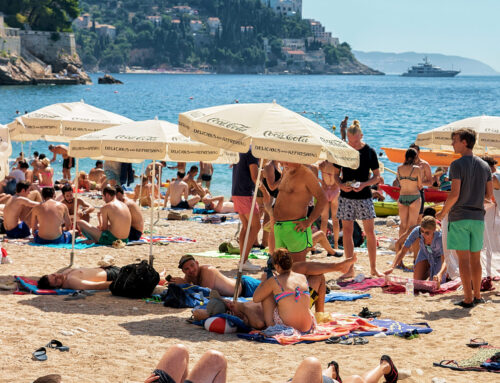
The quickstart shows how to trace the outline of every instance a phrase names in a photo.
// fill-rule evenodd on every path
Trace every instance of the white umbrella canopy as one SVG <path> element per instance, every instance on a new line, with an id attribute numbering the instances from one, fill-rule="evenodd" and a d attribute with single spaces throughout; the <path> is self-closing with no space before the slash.
<path id="1" fill-rule="evenodd" d="M 69 150 L 70 156 L 78 158 L 87 157 L 105 159 L 122 162 L 136 162 L 146 160 L 187 162 L 193 160 L 197 161 L 227 163 L 238 163 L 238 155 L 193 140 L 179 133 L 177 125 L 166 121 L 158 120 L 144 120 L 125 124 L 109 128 L 75 138 L 70 141 Z"/>
<path id="2" fill-rule="evenodd" d="M 477 116 L 456 121 L 429 131 L 418 134 L 416 142 L 420 146 L 434 149 L 453 150 L 451 143 L 451 133 L 461 128 L 469 128 L 477 132 L 477 140 L 474 148 L 474 152 L 479 153 L 487 152 L 490 154 L 500 154 L 500 117 L 496 116 Z"/>
<path id="3" fill-rule="evenodd" d="M 210 145 L 238 152 L 247 152 L 251 145 L 253 156 L 260 158 L 306 164 L 310 164 L 323 159 L 346 167 L 355 168 L 359 167 L 359 152 L 318 124 L 273 102 L 274 103 L 242 104 L 230 104 L 194 110 L 179 114 L 179 131 L 187 136 Z"/>
<path id="4" fill-rule="evenodd" d="M 63 103 L 59 103 L 47 106 L 19 117 L 8 125 L 11 139 L 17 141 L 28 141 L 42 139 L 49 141 L 60 142 L 69 142 L 72 138 L 80 136 L 85 134 L 132 121 L 125 117 L 93 106 L 80 101 L 81 102 Z"/>

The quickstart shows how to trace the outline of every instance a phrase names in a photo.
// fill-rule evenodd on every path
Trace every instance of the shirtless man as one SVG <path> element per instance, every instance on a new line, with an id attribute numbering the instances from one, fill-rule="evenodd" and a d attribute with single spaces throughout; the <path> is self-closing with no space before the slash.
<path id="1" fill-rule="evenodd" d="M 112 281 L 114 281 L 118 275 L 120 268 L 116 266 L 107 266 L 109 267 L 83 268 L 73 269 L 69 268 L 60 273 L 54 273 L 42 276 L 37 283 L 37 287 L 40 289 L 50 289 L 59 288 L 81 290 L 104 290 L 108 288 Z"/>
<path id="2" fill-rule="evenodd" d="M 322 175 L 321 184 L 326 196 L 327 203 L 325 208 L 321 214 L 321 225 L 320 230 L 327 234 L 329 214 L 331 211 L 334 237 L 334 247 L 337 251 L 338 247 L 339 231 L 339 221 L 336 216 L 338 208 L 338 199 L 340 192 L 340 187 L 335 181 L 334 173 L 335 171 L 333 164 L 325 160 L 319 166 Z"/>
<path id="3" fill-rule="evenodd" d="M 200 182 L 201 184 L 205 183 L 205 186 L 208 190 L 210 187 L 210 185 L 214 169 L 213 170 L 213 166 L 211 163 L 201 162 L 200 160 L 200 171 L 199 176 L 196 182 Z"/>
<path id="4" fill-rule="evenodd" d="M 63 225 L 67 228 L 71 228 L 71 222 L 68 209 L 63 203 L 54 200 L 55 192 L 54 187 L 44 187 L 42 191 L 43 202 L 32 209 L 31 227 L 34 234 L 34 242 L 40 244 L 71 244 L 72 236 L 70 232 L 61 230 Z"/>
<path id="5" fill-rule="evenodd" d="M 188 193 L 189 188 L 187 183 L 183 180 L 181 172 L 178 172 L 176 180 L 170 183 L 170 185 L 165 195 L 164 202 L 164 206 L 165 208 L 170 197 L 170 202 L 171 208 L 192 209 L 195 204 L 199 202 L 201 198 L 199 195 L 188 198 L 189 192 Z"/>
<path id="6" fill-rule="evenodd" d="M 318 179 L 313 172 L 303 165 L 289 162 L 282 162 L 284 168 L 283 177 L 279 186 L 279 192 L 274 209 L 274 223 L 275 248 L 284 248 L 288 249 L 292 256 L 293 262 L 305 261 L 306 255 L 312 246 L 312 238 L 311 225 L 318 218 L 325 207 L 327 202 L 325 194 L 321 187 Z M 307 213 L 309 203 L 314 196 L 317 202 L 308 218 Z"/>
<path id="7" fill-rule="evenodd" d="M 344 141 L 346 141 L 346 135 L 348 120 L 349 117 L 347 116 L 345 116 L 344 120 L 340 123 L 340 127 L 341 139 Z"/>
<path id="8" fill-rule="evenodd" d="M 417 157 L 415 163 L 420 169 L 422 177 L 422 189 L 420 189 L 421 204 L 419 214 L 419 221 L 422 219 L 423 215 L 425 199 L 424 198 L 424 188 L 425 186 L 429 187 L 432 186 L 433 180 L 432 171 L 429 163 L 419 157 L 420 147 L 414 143 L 409 146 L 409 148 L 414 148 L 417 152 Z"/>
<path id="9" fill-rule="evenodd" d="M 28 198 L 29 183 L 22 181 L 16 185 L 16 193 L 6 204 L 4 210 L 4 222 L 3 224 L 8 238 L 27 238 L 30 234 L 30 228 L 26 222 L 30 222 L 29 217 L 32 208 L 39 205 L 39 203 L 32 201 Z"/>
<path id="10" fill-rule="evenodd" d="M 152 185 L 149 181 L 148 177 L 145 174 L 142 178 L 142 185 L 136 185 L 134 189 L 134 201 L 139 201 L 140 206 L 148 207 L 152 207 L 151 193 L 152 195 Z M 155 199 L 160 197 L 159 192 L 159 188 L 155 186 Z"/>
<path id="11" fill-rule="evenodd" d="M 163 170 L 163 168 L 167 166 L 165 161 L 156 161 L 155 164 L 155 178 L 158 184 L 161 180 L 160 179 L 160 174 Z M 153 162 L 149 163 L 151 164 L 148 164 L 145 170 L 145 173 L 148 178 L 149 181 L 152 182 L 152 178 Z"/>
<path id="12" fill-rule="evenodd" d="M 186 174 L 186 163 L 184 162 L 177 162 L 177 165 L 175 166 L 167 166 L 169 170 L 170 169 L 177 169 L 178 173 L 178 175 L 179 173 L 181 178 L 184 178 Z"/>
<path id="13" fill-rule="evenodd" d="M 138 241 L 142 236 L 144 228 L 144 220 L 139 207 L 137 203 L 125 196 L 124 192 L 121 186 L 116 186 L 116 198 L 127 206 L 130 212 L 131 216 L 131 223 L 130 230 L 128 238 L 131 241 Z"/>
<path id="14" fill-rule="evenodd" d="M 204 190 L 207 192 L 201 201 L 205 204 L 205 209 L 213 210 L 217 213 L 223 214 L 230 213 L 234 213 L 234 203 L 229 201 L 224 201 L 224 196 L 218 196 L 212 197 L 209 192 L 208 188 Z"/>
<path id="15" fill-rule="evenodd" d="M 97 160 L 94 168 L 90 170 L 89 175 L 88 173 L 88 178 L 91 183 L 91 189 L 93 188 L 96 189 L 98 184 L 101 184 L 105 174 L 103 167 L 103 163 L 101 160 Z M 94 185 L 92 185 L 93 181 Z"/>
<path id="16" fill-rule="evenodd" d="M 106 186 L 103 190 L 103 197 L 105 204 L 98 215 L 99 221 L 99 226 L 95 227 L 84 221 L 78 221 L 77 224 L 82 232 L 90 241 L 103 245 L 112 245 L 115 241 L 119 239 L 123 242 L 127 243 L 131 225 L 131 214 L 126 204 L 116 199 L 116 189 L 110 186 Z"/>
<path id="17" fill-rule="evenodd" d="M 184 178 L 183 181 L 188 184 L 189 195 L 190 194 L 194 195 L 198 195 L 202 198 L 204 197 L 205 193 L 204 189 L 202 188 L 200 184 L 198 184 L 194 178 L 198 172 L 198 167 L 196 166 L 191 166 L 190 170 Z"/>
<path id="18" fill-rule="evenodd" d="M 70 169 L 75 166 L 74 159 L 68 155 L 69 148 L 65 145 L 59 145 L 55 146 L 53 145 L 49 145 L 49 149 L 53 154 L 53 158 L 51 159 L 51 163 L 56 161 L 57 155 L 61 155 L 63 159 L 63 166 L 62 164 L 63 172 L 63 178 L 67 180 L 71 180 L 71 176 Z"/>
<path id="19" fill-rule="evenodd" d="M 176 277 L 170 279 L 169 283 L 179 284 L 188 283 L 213 289 L 219 292 L 221 296 L 233 296 L 236 284 L 236 279 L 227 277 L 213 266 L 207 265 L 199 265 L 192 255 L 185 255 L 181 257 L 178 266 L 184 274 L 184 278 Z M 242 276 L 241 284 L 239 288 L 239 296 L 246 297 L 252 297 L 255 290 L 261 281 L 246 275 Z"/>
<path id="20" fill-rule="evenodd" d="M 41 159 L 39 158 L 39 154 L 36 150 L 33 154 L 33 159 L 30 163 L 30 164 L 33 168 L 33 179 L 34 181 L 39 180 L 39 174 L 41 167 L 42 169 Z"/>
<path id="21" fill-rule="evenodd" d="M 61 196 L 56 199 L 63 203 L 68 209 L 72 221 L 73 223 L 74 206 L 75 198 L 74 200 L 73 190 L 70 184 L 66 184 L 62 187 L 61 192 L 62 192 Z M 89 222 L 90 220 L 90 215 L 95 209 L 94 207 L 83 200 L 84 199 L 79 198 L 77 208 L 77 220 L 83 220 Z"/>

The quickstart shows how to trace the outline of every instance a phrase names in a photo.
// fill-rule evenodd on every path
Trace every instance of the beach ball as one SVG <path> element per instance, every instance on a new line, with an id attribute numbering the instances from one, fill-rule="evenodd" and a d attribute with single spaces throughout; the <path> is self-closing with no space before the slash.
<path id="1" fill-rule="evenodd" d="M 222 334 L 234 333 L 237 332 L 237 327 L 233 325 L 229 321 L 224 318 L 220 317 L 211 317 L 206 320 L 204 325 L 206 330 L 217 333 Z"/>

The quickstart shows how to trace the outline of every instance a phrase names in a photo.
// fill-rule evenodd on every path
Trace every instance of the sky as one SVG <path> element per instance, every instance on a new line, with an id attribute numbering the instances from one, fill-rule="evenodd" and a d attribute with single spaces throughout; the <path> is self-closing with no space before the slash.
<path id="1" fill-rule="evenodd" d="M 347 41 L 354 50 L 390 52 L 403 52 L 412 51 L 422 53 L 437 53 L 460 56 L 480 60 L 500 72 L 500 0 L 303 0 L 303 18 L 312 18 L 318 20 L 342 42 Z"/>

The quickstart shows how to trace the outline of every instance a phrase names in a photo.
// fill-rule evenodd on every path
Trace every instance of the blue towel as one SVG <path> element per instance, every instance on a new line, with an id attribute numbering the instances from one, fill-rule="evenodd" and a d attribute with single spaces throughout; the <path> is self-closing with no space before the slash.
<path id="1" fill-rule="evenodd" d="M 68 295 L 73 293 L 77 291 L 72 289 L 57 289 L 39 290 L 35 282 L 23 277 L 16 276 L 15 279 L 20 285 L 21 288 L 30 292 L 37 295 Z M 93 292 L 102 291 L 104 290 L 86 290 L 84 291 Z"/>
<path id="2" fill-rule="evenodd" d="M 371 298 L 371 295 L 367 293 L 363 294 L 347 293 L 348 292 L 336 291 L 331 291 L 330 293 L 325 295 L 325 303 L 327 302 L 340 301 L 353 301 L 359 299 L 367 298 Z"/>
<path id="3" fill-rule="evenodd" d="M 202 208 L 195 208 L 197 207 L 193 208 L 193 214 L 214 214 L 215 212 L 215 210 Z"/>
<path id="4" fill-rule="evenodd" d="M 72 249 L 72 245 L 71 243 L 67 244 L 39 244 L 31 242 L 29 242 L 29 245 L 34 246 L 41 246 L 53 248 Z M 90 248 L 95 246 L 99 246 L 100 245 L 94 243 L 88 244 L 87 244 L 83 242 L 87 240 L 82 239 L 79 239 L 75 240 L 75 249 L 85 249 Z"/>

